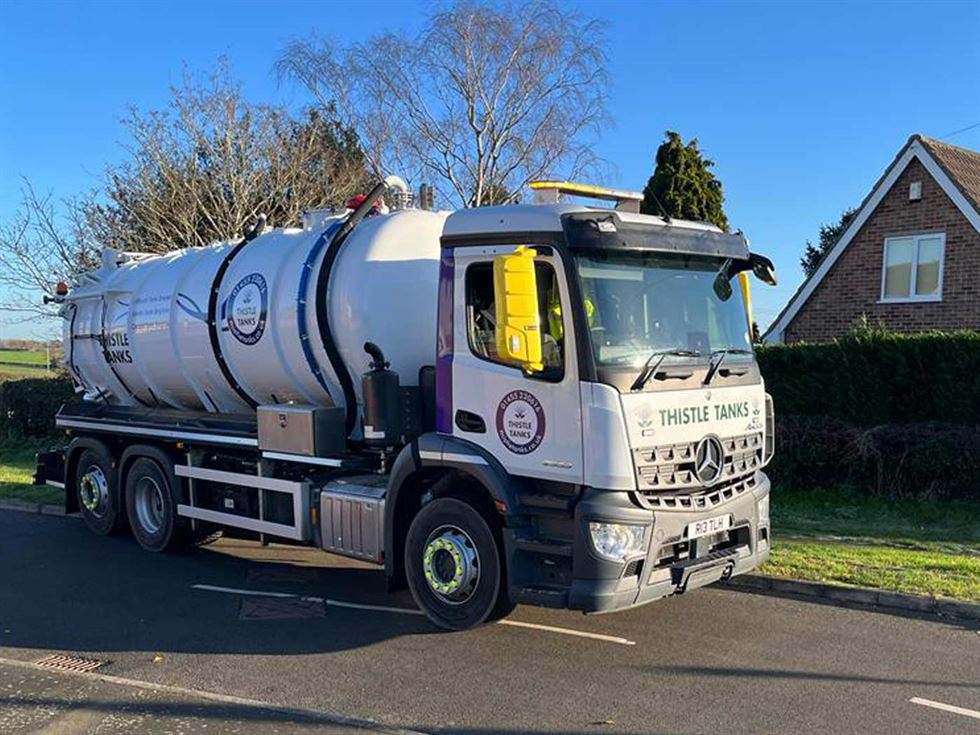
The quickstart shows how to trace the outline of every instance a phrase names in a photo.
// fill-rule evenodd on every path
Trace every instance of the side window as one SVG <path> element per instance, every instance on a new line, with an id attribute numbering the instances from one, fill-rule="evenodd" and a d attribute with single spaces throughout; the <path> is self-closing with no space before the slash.
<path id="1" fill-rule="evenodd" d="M 467 328 L 470 350 L 478 357 L 503 364 L 509 364 L 498 358 L 496 347 L 496 326 L 493 275 L 493 266 L 491 262 L 472 264 L 466 271 L 465 286 Z M 563 311 L 556 274 L 551 265 L 544 263 L 535 263 L 538 292 L 539 323 L 542 335 L 542 354 L 545 370 L 542 377 L 549 379 L 560 379 L 564 369 L 564 334 Z"/>

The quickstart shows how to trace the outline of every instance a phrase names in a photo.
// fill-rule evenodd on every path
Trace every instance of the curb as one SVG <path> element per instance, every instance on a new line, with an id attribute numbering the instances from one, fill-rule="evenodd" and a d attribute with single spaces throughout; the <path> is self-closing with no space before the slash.
<path id="1" fill-rule="evenodd" d="M 727 582 L 731 586 L 765 594 L 790 595 L 820 599 L 840 604 L 855 604 L 880 607 L 916 613 L 923 613 L 980 622 L 980 604 L 876 589 L 806 581 L 766 575 L 747 574 L 735 577 Z"/>
<path id="2" fill-rule="evenodd" d="M 13 499 L 0 499 L 0 510 L 3 510 L 51 515 L 58 515 L 63 516 L 68 515 L 63 506 L 57 505 L 41 504 L 29 501 Z"/>

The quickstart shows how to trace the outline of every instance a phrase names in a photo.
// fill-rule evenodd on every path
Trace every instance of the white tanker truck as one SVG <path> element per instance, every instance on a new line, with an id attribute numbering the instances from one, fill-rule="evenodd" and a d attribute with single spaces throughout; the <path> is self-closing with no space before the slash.
<path id="1" fill-rule="evenodd" d="M 533 184 L 540 203 L 439 212 L 377 204 L 386 187 L 381 183 L 357 207 L 308 212 L 301 228 L 267 229 L 259 225 L 243 239 L 156 255 L 105 251 L 100 267 L 57 295 L 64 321 L 65 362 L 81 397 L 62 406 L 55 421 L 71 440 L 39 456 L 35 481 L 65 487 L 67 510 L 80 512 L 92 531 L 105 535 L 128 525 L 140 546 L 157 553 L 213 534 L 217 529 L 311 546 L 382 565 L 391 588 L 407 583 L 421 610 L 437 625 L 458 630 L 506 615 L 517 602 L 598 613 L 627 608 L 753 570 L 769 556 L 769 482 L 762 470 L 774 452 L 772 406 L 751 349 L 747 271 L 773 284 L 772 262 L 749 251 L 746 239 L 705 224 L 639 215 L 637 194 L 553 182 Z M 562 201 L 563 193 L 614 201 L 614 206 L 589 206 Z"/>

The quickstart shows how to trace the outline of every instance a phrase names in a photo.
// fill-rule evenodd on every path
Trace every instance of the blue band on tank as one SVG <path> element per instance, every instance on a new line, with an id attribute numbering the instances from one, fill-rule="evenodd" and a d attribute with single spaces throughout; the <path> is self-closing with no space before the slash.
<path id="1" fill-rule="evenodd" d="M 297 324 L 303 353 L 310 369 L 319 385 L 330 395 L 330 391 L 328 387 L 322 371 L 314 355 L 310 340 L 306 312 L 306 296 L 315 261 L 319 256 L 336 231 L 341 225 L 343 221 L 337 221 L 330 225 L 321 235 L 314 244 L 305 261 L 301 272 L 297 297 Z"/>

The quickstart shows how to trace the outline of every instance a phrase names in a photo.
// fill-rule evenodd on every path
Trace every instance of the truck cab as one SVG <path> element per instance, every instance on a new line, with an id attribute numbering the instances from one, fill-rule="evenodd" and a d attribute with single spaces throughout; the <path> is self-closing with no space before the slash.
<path id="1" fill-rule="evenodd" d="M 769 555 L 769 482 L 762 470 L 773 454 L 772 407 L 753 353 L 746 276 L 750 269 L 771 280 L 771 263 L 750 253 L 745 238 L 702 223 L 671 221 L 627 211 L 555 204 L 466 210 L 449 216 L 442 235 L 436 376 L 436 433 L 420 437 L 421 457 L 455 467 L 460 480 L 491 490 L 501 521 L 499 537 L 508 600 L 594 612 L 619 610 L 699 587 L 759 567 Z M 459 549 L 462 566 L 450 562 L 442 572 L 426 563 L 412 591 L 451 618 L 465 599 L 443 593 L 454 577 L 473 578 L 466 566 L 464 544 Z M 439 547 L 423 546 L 421 554 L 438 554 Z M 455 550 L 452 530 L 443 541 Z M 411 571 L 411 543 L 405 561 Z"/>

